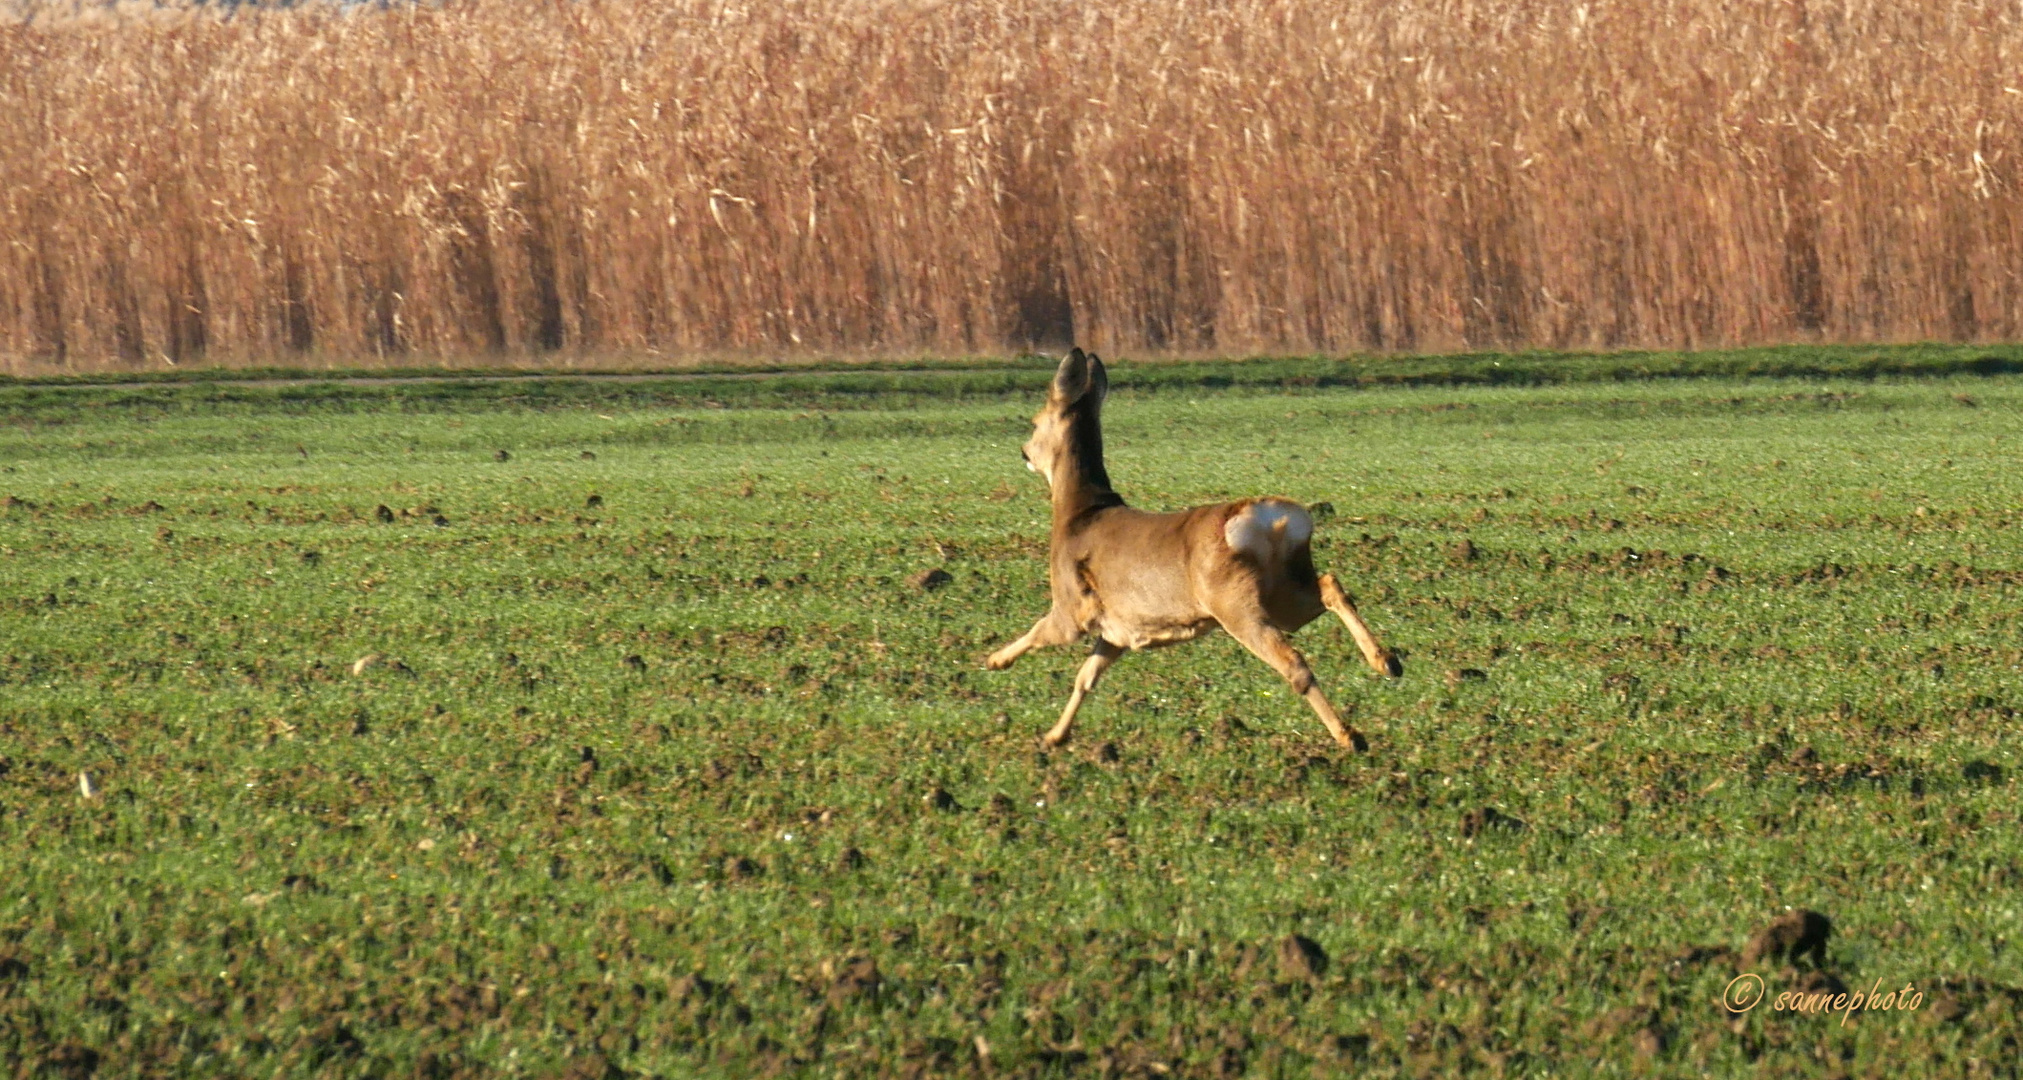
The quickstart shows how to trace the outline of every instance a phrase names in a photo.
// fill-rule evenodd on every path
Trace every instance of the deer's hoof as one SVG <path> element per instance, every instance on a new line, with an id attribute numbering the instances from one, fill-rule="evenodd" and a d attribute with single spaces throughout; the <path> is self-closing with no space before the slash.
<path id="1" fill-rule="evenodd" d="M 1367 739 L 1358 731 L 1351 730 L 1343 741 L 1345 746 L 1357 753 L 1367 753 L 1369 749 Z"/>
<path id="2" fill-rule="evenodd" d="M 1390 678 L 1401 678 L 1404 671 L 1402 662 L 1395 653 L 1386 650 L 1382 659 L 1382 673 Z"/>

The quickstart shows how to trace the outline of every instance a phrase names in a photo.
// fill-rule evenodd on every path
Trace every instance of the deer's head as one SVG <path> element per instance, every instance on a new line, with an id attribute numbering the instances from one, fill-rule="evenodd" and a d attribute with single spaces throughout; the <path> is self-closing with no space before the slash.
<path id="1" fill-rule="evenodd" d="M 1021 449 L 1028 468 L 1042 475 L 1058 494 L 1062 483 L 1109 488 L 1103 461 L 1099 411 L 1107 389 L 1107 376 L 1100 358 L 1076 348 L 1064 358 L 1053 380 L 1046 403 L 1034 417 L 1034 432 Z"/>

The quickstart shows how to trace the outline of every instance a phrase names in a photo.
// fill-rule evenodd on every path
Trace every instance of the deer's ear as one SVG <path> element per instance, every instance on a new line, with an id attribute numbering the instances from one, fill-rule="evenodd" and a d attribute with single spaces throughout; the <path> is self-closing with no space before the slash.
<path id="1" fill-rule="evenodd" d="M 1078 348 L 1074 348 L 1062 361 L 1053 380 L 1052 395 L 1057 401 L 1066 404 L 1079 400 L 1092 388 L 1092 372 L 1101 373 L 1101 363 Z"/>
<path id="2" fill-rule="evenodd" d="M 1086 393 L 1100 402 L 1107 395 L 1107 373 L 1104 365 L 1098 356 L 1092 353 L 1086 355 L 1089 373 Z"/>

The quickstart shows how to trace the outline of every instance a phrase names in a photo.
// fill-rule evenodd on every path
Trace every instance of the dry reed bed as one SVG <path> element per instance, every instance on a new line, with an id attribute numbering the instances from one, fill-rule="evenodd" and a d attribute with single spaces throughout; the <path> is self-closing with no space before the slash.
<path id="1" fill-rule="evenodd" d="M 1467 346 L 1709 345 L 1814 338 L 1853 340 L 2016 338 L 2023 309 L 2015 124 L 2023 26 L 2013 5 L 1923 0 L 1546 2 L 1542 0 L 953 0 L 949 3 L 457 0 L 434 6 L 35 16 L 0 31 L 0 358 L 58 366 L 528 354 L 674 356 L 699 352 L 976 351 L 1066 340 L 1130 352 L 1426 350 Z"/>

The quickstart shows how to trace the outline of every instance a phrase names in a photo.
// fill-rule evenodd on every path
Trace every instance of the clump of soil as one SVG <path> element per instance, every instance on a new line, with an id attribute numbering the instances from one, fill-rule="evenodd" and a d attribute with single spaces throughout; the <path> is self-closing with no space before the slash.
<path id="1" fill-rule="evenodd" d="M 830 1000 L 836 1002 L 860 996 L 875 994 L 882 983 L 882 976 L 874 960 L 862 956 L 846 961 L 835 975 L 829 993 Z"/>
<path id="2" fill-rule="evenodd" d="M 1323 948 L 1316 942 L 1302 935 L 1292 934 L 1281 941 L 1278 950 L 1278 964 L 1281 975 L 1289 981 L 1317 981 L 1324 975 L 1329 964 L 1329 957 Z"/>
<path id="3" fill-rule="evenodd" d="M 1743 966 L 1752 966 L 1765 959 L 1795 961 L 1802 955 L 1809 955 L 1815 968 L 1824 966 L 1826 942 L 1833 932 L 1831 922 L 1825 915 L 1801 908 L 1776 918 L 1751 938 L 1742 953 Z"/>
<path id="4" fill-rule="evenodd" d="M 1461 818 L 1461 835 L 1465 838 L 1472 838 L 1491 830 L 1518 831 L 1524 830 L 1528 826 L 1523 821 L 1505 814 L 1492 807 L 1486 807 L 1466 812 Z"/>
<path id="5" fill-rule="evenodd" d="M 1984 760 L 1975 760 L 1965 763 L 1962 768 L 1962 778 L 1969 783 L 2002 784 L 2005 772 L 2001 766 Z"/>

